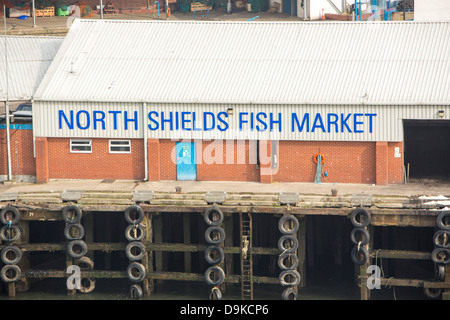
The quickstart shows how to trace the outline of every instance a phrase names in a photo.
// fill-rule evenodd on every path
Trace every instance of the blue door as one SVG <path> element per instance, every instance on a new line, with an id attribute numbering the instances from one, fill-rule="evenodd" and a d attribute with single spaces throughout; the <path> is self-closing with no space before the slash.
<path id="1" fill-rule="evenodd" d="M 196 180 L 196 159 L 195 142 L 177 142 L 176 146 L 177 160 L 177 180 Z"/>

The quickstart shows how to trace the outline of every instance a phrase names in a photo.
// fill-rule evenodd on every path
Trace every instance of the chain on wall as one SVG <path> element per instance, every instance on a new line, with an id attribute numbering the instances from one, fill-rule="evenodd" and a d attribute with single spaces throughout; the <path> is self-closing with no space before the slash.
<path id="1" fill-rule="evenodd" d="M 213 266 L 207 269 L 204 276 L 206 283 L 212 286 L 209 296 L 210 300 L 222 300 L 222 293 L 219 287 L 225 280 L 225 274 L 223 270 L 219 265 L 224 261 L 224 253 L 223 249 L 220 245 L 225 241 L 225 230 L 220 226 L 223 221 L 224 216 L 222 211 L 215 203 L 204 212 L 204 219 L 208 227 L 205 232 L 205 240 L 209 245 L 204 252 L 206 261 Z"/>
<path id="2" fill-rule="evenodd" d="M 279 230 L 282 234 L 278 242 L 278 248 L 280 252 L 278 259 L 278 267 L 282 270 L 279 277 L 280 284 L 285 288 L 282 294 L 282 300 L 296 300 L 298 296 L 298 286 L 301 280 L 301 276 L 297 270 L 299 262 L 297 255 L 297 251 L 299 243 L 296 235 L 299 228 L 299 223 L 297 218 L 291 214 L 285 214 L 279 219 L 278 226 Z"/>
<path id="3" fill-rule="evenodd" d="M 130 262 L 130 263 L 127 269 L 127 277 L 133 283 L 130 287 L 130 296 L 135 299 L 141 299 L 143 296 L 143 291 L 142 287 L 139 283 L 145 279 L 146 275 L 146 267 L 141 263 L 146 253 L 145 245 L 142 242 L 145 236 L 145 227 L 141 224 L 144 219 L 144 213 L 141 207 L 137 205 L 134 205 L 127 208 L 123 214 L 128 225 L 125 230 L 125 236 L 128 242 L 128 243 L 125 249 L 125 253 Z"/>

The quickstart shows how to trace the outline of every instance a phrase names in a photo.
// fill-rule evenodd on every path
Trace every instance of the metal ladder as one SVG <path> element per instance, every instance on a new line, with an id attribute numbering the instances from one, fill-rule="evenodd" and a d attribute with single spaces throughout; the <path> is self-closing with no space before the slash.
<path id="1" fill-rule="evenodd" d="M 253 300 L 253 260 L 251 252 L 252 244 L 252 218 L 250 213 L 245 213 L 239 212 L 240 220 L 240 237 L 241 241 L 240 245 L 241 253 L 241 300 Z"/>

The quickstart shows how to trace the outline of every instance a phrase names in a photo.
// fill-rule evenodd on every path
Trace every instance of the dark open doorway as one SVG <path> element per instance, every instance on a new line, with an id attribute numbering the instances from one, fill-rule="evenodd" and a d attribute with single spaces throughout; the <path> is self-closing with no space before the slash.
<path id="1" fill-rule="evenodd" d="M 404 156 L 406 169 L 409 163 L 409 178 L 446 180 L 450 179 L 450 121 L 446 120 L 404 120 Z"/>

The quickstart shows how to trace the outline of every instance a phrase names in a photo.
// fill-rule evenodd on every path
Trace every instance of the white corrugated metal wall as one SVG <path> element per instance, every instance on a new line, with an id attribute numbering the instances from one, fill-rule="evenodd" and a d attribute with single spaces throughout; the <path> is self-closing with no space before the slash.
<path id="1" fill-rule="evenodd" d="M 450 106 L 418 106 L 406 105 L 402 106 L 364 105 L 282 105 L 206 104 L 149 104 L 139 103 L 55 102 L 35 101 L 34 106 L 34 135 L 43 137 L 130 138 L 148 138 L 171 139 L 196 139 L 285 140 L 348 141 L 403 141 L 402 119 L 427 120 L 438 120 L 438 110 L 444 110 L 446 120 L 450 112 Z M 215 130 L 203 130 L 202 115 L 206 112 L 214 114 L 206 116 L 208 129 L 212 126 L 211 118 L 215 115 Z M 273 131 L 269 130 L 269 116 L 270 112 L 276 122 L 281 112 L 281 132 L 278 131 L 278 124 L 274 122 Z M 264 125 L 256 120 L 256 113 L 264 112 L 267 118 L 260 117 L 268 126 L 266 131 L 257 131 L 256 125 L 263 129 Z M 170 130 L 170 123 L 166 121 L 164 130 L 161 129 L 161 112 L 165 113 L 164 119 L 168 119 L 171 111 L 173 130 Z M 309 127 L 306 123 L 301 133 L 298 129 L 306 114 L 309 114 Z M 188 112 L 185 116 L 187 130 L 181 130 L 181 112 Z M 192 130 L 192 112 L 196 114 L 196 131 Z M 362 114 L 355 119 L 362 122 L 355 127 L 361 132 L 355 132 L 354 114 Z M 246 121 L 239 130 L 240 113 L 248 113 L 241 118 Z M 337 122 L 328 126 L 328 114 L 336 114 L 329 119 Z M 293 122 L 292 114 L 296 114 L 298 123 L 294 123 L 294 131 L 292 131 Z M 228 123 L 228 127 L 216 117 L 222 111 L 222 120 Z M 178 130 L 176 130 L 175 112 L 178 112 Z M 94 127 L 94 111 L 98 111 L 95 117 L 99 119 Z M 253 113 L 253 130 L 251 130 L 251 113 Z M 226 112 L 230 108 L 234 109 L 230 115 Z M 321 119 L 326 132 L 321 128 Z M 221 124 L 223 131 L 216 129 Z M 126 110 L 128 121 L 124 120 Z M 151 112 L 153 121 L 147 115 Z M 69 124 L 73 124 L 73 129 L 69 129 Z M 317 114 L 321 117 L 315 121 Z M 127 121 L 128 129 L 124 128 Z M 311 131 L 316 123 L 314 132 Z M 157 129 L 156 121 L 160 125 Z"/>

